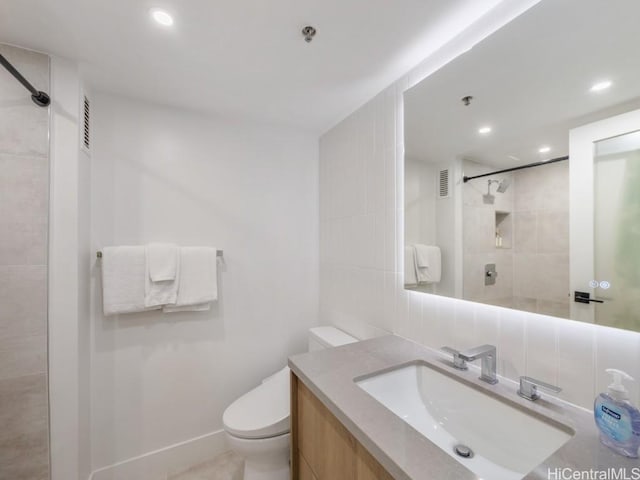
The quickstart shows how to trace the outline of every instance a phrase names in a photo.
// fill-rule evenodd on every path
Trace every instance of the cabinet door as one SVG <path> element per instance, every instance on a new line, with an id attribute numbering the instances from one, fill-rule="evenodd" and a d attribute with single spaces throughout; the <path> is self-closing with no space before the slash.
<path id="1" fill-rule="evenodd" d="M 358 443 L 356 451 L 356 480 L 393 480 L 393 478 L 371 455 L 363 446 Z"/>
<path id="2" fill-rule="evenodd" d="M 317 480 L 311 469 L 306 461 L 302 455 L 298 453 L 298 460 L 297 464 L 299 469 L 299 475 L 298 480 Z"/>
<path id="3" fill-rule="evenodd" d="M 301 454 L 307 461 L 309 466 L 318 480 L 355 479 L 356 447 L 355 440 L 342 425 L 300 381 L 298 385 L 297 406 L 299 443 L 298 447 Z"/>
<path id="4" fill-rule="evenodd" d="M 292 480 L 393 480 L 393 478 L 362 445 L 358 442 L 338 420 L 299 379 L 292 374 L 291 410 L 292 414 Z"/>

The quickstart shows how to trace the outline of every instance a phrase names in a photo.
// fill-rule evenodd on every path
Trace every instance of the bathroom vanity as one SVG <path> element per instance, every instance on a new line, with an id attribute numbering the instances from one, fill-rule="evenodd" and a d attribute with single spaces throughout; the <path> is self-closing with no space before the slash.
<path id="1" fill-rule="evenodd" d="M 501 378 L 495 386 L 479 380 L 480 370 L 472 367 L 467 371 L 454 370 L 445 355 L 396 336 L 391 335 L 340 347 L 291 357 L 292 480 L 365 479 L 438 479 L 475 480 L 480 478 L 546 480 L 566 469 L 573 471 L 600 471 L 624 468 L 629 476 L 640 467 L 638 460 L 619 456 L 600 444 L 590 412 L 546 395 L 533 402 L 517 395 L 517 383 Z M 457 451 L 455 439 L 467 445 L 472 453 Z M 425 422 L 424 411 L 433 415 Z"/>
<path id="2" fill-rule="evenodd" d="M 338 479 L 351 480 L 384 480 L 392 478 L 367 450 L 322 403 L 292 371 L 291 376 L 292 447 L 291 452 L 291 462 L 292 478 L 302 480 Z"/>

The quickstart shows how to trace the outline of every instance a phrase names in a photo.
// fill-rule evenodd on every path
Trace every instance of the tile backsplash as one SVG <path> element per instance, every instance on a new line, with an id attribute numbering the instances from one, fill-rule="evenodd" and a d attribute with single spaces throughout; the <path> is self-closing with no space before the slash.
<path id="1" fill-rule="evenodd" d="M 402 272 L 404 249 L 403 187 L 404 183 L 403 139 L 403 93 L 408 87 L 408 75 L 384 91 L 324 135 L 320 142 L 320 313 L 322 322 L 335 325 L 361 338 L 366 338 L 391 332 L 433 348 L 449 345 L 462 349 L 485 343 L 497 344 L 499 374 L 513 380 L 523 374 L 559 385 L 562 389 L 561 398 L 589 409 L 596 395 L 610 383 L 603 369 L 611 367 L 620 368 L 640 380 L 640 334 L 536 314 L 404 290 Z M 631 390 L 633 400 L 640 404 L 640 390 L 636 383 Z"/>

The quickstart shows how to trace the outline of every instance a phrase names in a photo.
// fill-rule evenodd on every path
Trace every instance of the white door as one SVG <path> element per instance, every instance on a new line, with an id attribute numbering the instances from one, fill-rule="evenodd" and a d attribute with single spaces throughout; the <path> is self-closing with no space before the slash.
<path id="1" fill-rule="evenodd" d="M 577 128 L 570 132 L 570 278 L 572 294 L 588 294 L 590 301 L 581 302 L 571 301 L 571 319 L 628 329 L 640 330 L 640 235 L 640 109 Z"/>

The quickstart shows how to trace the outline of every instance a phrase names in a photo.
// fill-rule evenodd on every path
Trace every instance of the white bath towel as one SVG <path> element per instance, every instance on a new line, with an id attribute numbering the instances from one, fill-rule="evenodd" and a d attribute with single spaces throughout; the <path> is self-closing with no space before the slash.
<path id="1" fill-rule="evenodd" d="M 164 281 L 175 280 L 177 276 L 177 271 L 179 259 L 179 250 L 176 244 L 152 243 L 146 246 L 147 252 L 147 258 L 149 270 L 149 275 L 152 282 L 160 282 Z"/>
<path id="2" fill-rule="evenodd" d="M 107 247 L 103 249 L 101 262 L 103 295 L 103 311 L 106 316 L 127 313 L 140 312 L 160 308 L 156 307 L 149 308 L 145 304 L 145 289 L 146 261 L 145 246 L 120 246 L 118 247 Z"/>
<path id="3" fill-rule="evenodd" d="M 162 309 L 166 312 L 189 311 L 197 311 L 208 310 L 210 302 L 217 300 L 218 293 L 217 288 L 217 249 L 208 247 L 181 247 L 180 252 L 180 279 L 177 300 L 174 305 L 167 305 Z"/>
<path id="4" fill-rule="evenodd" d="M 418 283 L 438 283 L 441 279 L 441 251 L 439 247 L 427 245 L 415 244 L 415 266 Z"/>
<path id="5" fill-rule="evenodd" d="M 416 268 L 415 249 L 413 245 L 405 245 L 404 266 L 404 282 L 405 286 L 416 286 L 418 282 L 416 274 Z"/>

